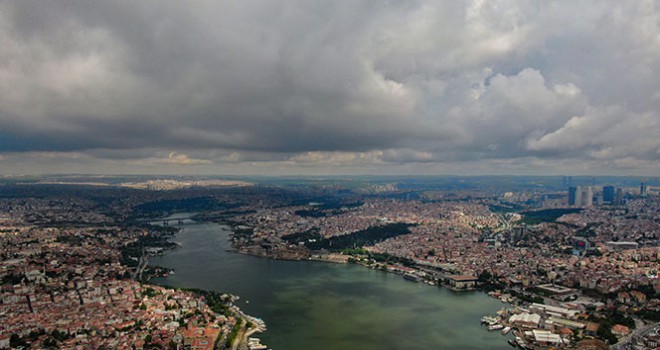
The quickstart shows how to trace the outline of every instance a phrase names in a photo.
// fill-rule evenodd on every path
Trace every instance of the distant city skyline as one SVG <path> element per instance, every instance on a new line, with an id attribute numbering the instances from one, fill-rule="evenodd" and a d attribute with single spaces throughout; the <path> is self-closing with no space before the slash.
<path id="1" fill-rule="evenodd" d="M 182 2 L 178 1 L 94 2 L 9 0 L 0 5 L 0 175 L 19 174 L 87 173 L 91 174 L 308 175 L 372 174 L 377 175 L 615 175 L 651 177 L 660 175 L 660 7 L 654 1 L 612 1 L 558 2 L 479 1 L 350 2 L 298 1 Z"/>

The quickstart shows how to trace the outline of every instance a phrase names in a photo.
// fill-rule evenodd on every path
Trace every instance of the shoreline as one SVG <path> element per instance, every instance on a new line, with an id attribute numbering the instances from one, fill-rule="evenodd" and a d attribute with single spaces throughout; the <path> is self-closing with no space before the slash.
<path id="1" fill-rule="evenodd" d="M 283 261 L 312 261 L 336 264 L 353 264 L 362 266 L 369 269 L 381 271 L 387 273 L 401 276 L 405 278 L 410 273 L 399 269 L 401 265 L 390 265 L 395 268 L 389 268 L 385 266 L 374 266 L 364 263 L 359 260 L 359 256 L 351 255 L 347 255 L 339 253 L 317 254 L 313 254 L 307 258 L 298 258 L 292 259 L 264 254 L 257 254 L 241 248 L 232 247 L 231 249 L 226 249 L 225 251 L 244 255 L 258 258 Z M 502 301 L 501 299 L 490 294 L 483 289 L 471 287 L 469 288 L 458 288 L 449 284 L 439 277 L 435 280 L 431 279 L 425 279 L 418 275 L 428 275 L 428 272 L 415 267 L 408 267 L 418 274 L 416 280 L 408 279 L 412 282 L 427 284 L 431 286 L 443 287 L 453 292 L 459 293 L 466 292 L 482 292 L 490 297 L 501 301 L 508 304 L 509 302 Z"/>
<path id="2" fill-rule="evenodd" d="M 200 218 L 196 215 L 192 215 L 188 218 L 193 221 L 193 224 L 214 224 L 226 228 L 230 233 L 228 239 L 231 243 L 231 248 L 225 249 L 225 251 L 263 259 L 286 261 L 314 261 L 338 264 L 356 264 L 373 270 L 377 270 L 405 277 L 408 273 L 405 271 L 400 271 L 401 265 L 382 263 L 386 266 L 371 266 L 370 264 L 362 262 L 360 255 L 355 255 L 339 253 L 314 253 L 311 251 L 307 251 L 308 256 L 295 255 L 296 251 L 291 254 L 284 253 L 276 255 L 270 254 L 261 254 L 262 250 L 258 252 L 249 250 L 250 246 L 235 246 L 236 228 L 241 225 L 235 222 L 219 221 Z M 498 300 L 506 304 L 512 304 L 512 301 L 520 301 L 515 298 L 509 301 L 505 301 L 500 298 L 495 296 L 483 289 L 474 287 L 466 288 L 458 288 L 447 283 L 443 277 L 433 276 L 431 280 L 422 278 L 421 277 L 413 282 L 428 284 L 432 286 L 443 287 L 455 293 L 470 292 L 482 292 L 490 297 Z M 413 269 L 415 273 L 422 276 L 430 273 L 422 269 L 417 266 L 411 267 L 404 268 Z M 169 250 L 173 250 L 182 247 L 178 242 L 172 242 L 176 243 L 176 247 L 165 249 L 158 255 L 166 255 Z M 450 274 L 446 272 L 435 271 L 439 274 Z M 180 233 L 183 228 L 180 228 L 173 236 Z M 167 218 L 155 220 L 153 222 L 167 220 Z M 168 277 L 166 276 L 155 276 L 148 278 L 161 277 Z M 393 266 L 393 269 L 387 268 L 388 265 Z M 164 268 L 160 266 L 153 266 L 157 268 Z M 174 269 L 169 269 L 171 274 Z M 145 268 L 149 266 L 147 261 Z M 503 294 L 508 293 L 504 289 Z"/>
<path id="3" fill-rule="evenodd" d="M 351 261 L 352 255 L 335 253 L 331 254 L 321 254 L 315 253 L 304 258 L 290 259 L 292 258 L 275 257 L 264 254 L 255 254 L 255 250 L 246 250 L 237 245 L 232 244 L 235 231 L 233 225 L 223 222 L 201 220 L 196 223 L 202 225 L 207 225 L 212 224 L 223 231 L 221 240 L 230 244 L 226 245 L 223 243 L 220 250 L 230 253 L 237 253 L 241 255 L 255 257 L 269 260 L 294 261 L 315 261 L 324 263 L 341 264 L 355 263 L 373 270 L 378 270 L 392 274 L 399 275 L 404 278 L 405 273 L 388 270 L 384 267 L 380 268 L 362 263 Z M 476 325 L 479 333 L 486 333 L 482 327 L 478 327 L 480 318 L 484 314 L 480 314 L 465 320 L 465 324 Z M 243 343 L 251 341 L 249 338 L 256 332 L 248 332 L 238 334 L 239 337 L 243 337 Z M 506 340 L 496 336 L 496 346 L 506 346 Z M 455 291 L 448 288 L 447 292 L 455 295 L 459 294 Z M 479 290 L 475 290 L 465 294 L 473 294 Z M 428 285 L 425 280 L 417 281 Z M 211 235 L 219 233 L 217 232 L 213 233 L 211 228 Z M 167 255 L 169 251 L 165 251 L 163 255 Z M 430 284 L 433 286 L 439 286 L 437 285 Z M 430 288 L 429 291 L 434 291 Z"/>
<path id="4" fill-rule="evenodd" d="M 260 343 L 258 338 L 250 338 L 251 335 L 267 331 L 266 323 L 260 318 L 246 314 L 233 302 L 241 297 L 229 294 L 231 301 L 226 308 L 238 317 L 237 325 L 242 325 L 239 331 L 240 337 L 235 339 L 232 344 L 231 349 L 249 350 L 253 348 L 250 339 L 255 339 L 257 340 L 255 349 L 262 349 L 270 348 Z M 131 279 L 137 282 L 149 285 L 178 290 L 184 290 L 189 289 L 163 284 L 152 283 L 153 278 L 167 278 L 169 274 L 173 274 L 176 269 L 162 267 L 157 265 L 149 265 L 149 255 L 144 248 L 135 275 Z M 163 256 L 176 249 L 181 248 L 181 243 L 169 241 L 171 238 L 181 233 L 183 228 L 179 227 L 176 233 L 166 238 L 168 242 L 175 243 L 174 247 L 162 249 L 159 253 L 152 256 Z M 149 269 L 149 267 L 159 270 L 167 270 L 162 274 L 149 274 L 144 278 L 143 273 Z M 213 343 L 217 343 L 226 337 L 221 332 Z M 150 221 L 148 225 L 157 226 L 161 225 L 152 223 L 169 219 L 166 218 Z M 223 225 L 212 221 L 197 221 L 193 220 L 194 224 L 213 223 Z M 231 226 L 226 225 L 233 234 Z M 212 292 L 214 291 L 201 290 L 207 292 Z M 231 252 L 237 252 L 232 248 Z M 224 316 L 226 315 L 218 314 Z"/>

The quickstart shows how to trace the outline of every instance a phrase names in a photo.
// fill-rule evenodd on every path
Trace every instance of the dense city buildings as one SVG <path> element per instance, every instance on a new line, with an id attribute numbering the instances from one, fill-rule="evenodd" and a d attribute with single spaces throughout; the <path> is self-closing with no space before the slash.
<path id="1" fill-rule="evenodd" d="M 0 309 L 0 347 L 119 348 L 260 348 L 264 346 L 247 336 L 264 325 L 235 307 L 232 296 L 201 291 L 178 290 L 146 284 L 152 276 L 169 274 L 170 270 L 147 264 L 149 255 L 166 253 L 177 245 L 169 239 L 177 232 L 176 223 L 161 218 L 175 212 L 194 212 L 194 220 L 222 222 L 233 227 L 232 243 L 237 252 L 269 258 L 353 263 L 402 275 L 405 279 L 449 288 L 456 291 L 481 289 L 509 304 L 499 315 L 483 319 L 489 329 L 515 331 L 518 346 L 578 348 L 595 342 L 604 346 L 633 339 L 636 345 L 654 342 L 644 328 L 660 320 L 660 248 L 660 195 L 651 191 L 644 197 L 632 187 L 572 186 L 568 192 L 558 184 L 555 190 L 530 186 L 502 188 L 488 183 L 456 188 L 449 179 L 439 185 L 398 182 L 313 182 L 303 185 L 275 182 L 262 184 L 205 182 L 158 181 L 173 188 L 37 184 L 4 187 L 0 201 L 0 242 L 2 290 Z M 603 197 L 594 205 L 589 199 Z M 154 219 L 159 225 L 147 224 Z"/>
<path id="2" fill-rule="evenodd" d="M 0 297 L 0 348 L 121 349 L 212 349 L 242 343 L 247 350 L 247 339 L 230 339 L 233 328 L 240 329 L 242 335 L 265 329 L 258 320 L 244 314 L 232 304 L 234 296 L 196 291 L 179 290 L 146 284 L 148 273 L 168 273 L 158 268 L 146 268 L 146 259 L 148 254 L 168 245 L 165 240 L 172 232 L 166 228 L 120 222 L 111 207 L 98 208 L 94 200 L 84 199 L 73 194 L 61 196 L 47 194 L 48 189 L 40 188 L 36 197 L 0 198 L 0 276 L 2 283 Z"/>

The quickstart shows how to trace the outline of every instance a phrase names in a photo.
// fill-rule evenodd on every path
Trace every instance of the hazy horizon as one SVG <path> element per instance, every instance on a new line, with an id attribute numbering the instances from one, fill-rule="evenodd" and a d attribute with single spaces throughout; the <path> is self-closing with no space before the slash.
<path id="1" fill-rule="evenodd" d="M 100 178 L 127 177 L 146 177 L 153 178 L 157 177 L 172 178 L 249 178 L 253 177 L 276 178 L 335 178 L 352 177 L 359 178 L 363 177 L 386 178 L 461 178 L 492 177 L 555 178 L 570 177 L 575 179 L 596 178 L 621 178 L 646 180 L 650 181 L 660 180 L 660 176 L 654 175 L 616 175 L 580 174 L 576 175 L 562 174 L 534 174 L 534 175 L 522 174 L 422 174 L 415 173 L 409 174 L 382 174 L 360 173 L 349 174 L 345 173 L 307 174 L 255 174 L 235 174 L 211 173 L 207 174 L 195 173 L 183 174 L 169 173 L 97 173 L 63 173 L 10 173 L 0 174 L 3 178 L 9 178 L 32 177 L 36 178 L 51 177 L 68 177 L 72 178 L 81 177 L 96 177 Z"/>

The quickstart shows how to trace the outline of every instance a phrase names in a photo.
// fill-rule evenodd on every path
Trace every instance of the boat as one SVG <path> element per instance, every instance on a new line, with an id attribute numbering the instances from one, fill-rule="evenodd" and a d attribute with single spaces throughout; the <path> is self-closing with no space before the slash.
<path id="1" fill-rule="evenodd" d="M 507 327 L 509 326 L 505 327 L 502 330 L 502 334 L 504 335 L 508 334 L 511 330 L 511 327 Z"/>
<path id="2" fill-rule="evenodd" d="M 516 337 L 515 340 L 516 344 L 523 349 L 527 349 L 527 346 L 525 342 L 520 337 Z"/>
<path id="3" fill-rule="evenodd" d="M 514 339 L 508 339 L 509 346 L 510 345 L 514 347 L 517 347 L 518 345 Z"/>
<path id="4" fill-rule="evenodd" d="M 499 330 L 504 328 L 504 326 L 499 324 L 488 325 L 487 330 L 490 331 Z"/>
<path id="5" fill-rule="evenodd" d="M 403 278 L 409 281 L 418 282 L 420 282 L 421 278 L 415 275 L 408 273 L 407 273 L 403 275 Z"/>
<path id="6" fill-rule="evenodd" d="M 254 338 L 250 337 L 249 339 L 248 337 L 248 349 L 251 350 L 265 350 L 269 348 L 267 346 L 260 343 L 260 339 L 258 338 Z"/>
<path id="7" fill-rule="evenodd" d="M 492 325 L 496 324 L 498 320 L 496 317 L 490 316 L 483 316 L 481 319 L 481 323 L 485 324 Z"/>

